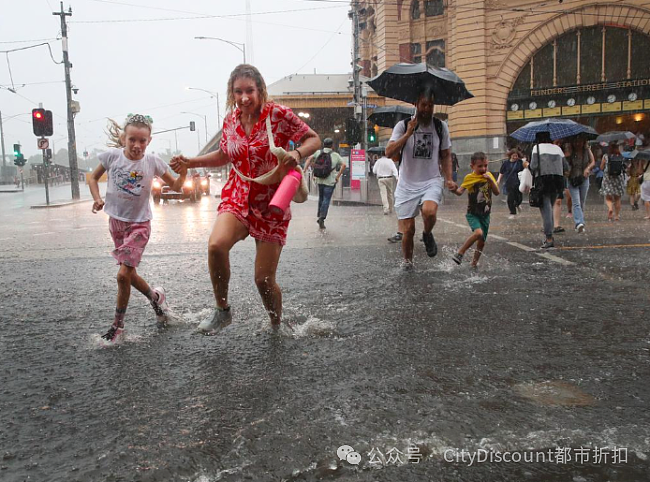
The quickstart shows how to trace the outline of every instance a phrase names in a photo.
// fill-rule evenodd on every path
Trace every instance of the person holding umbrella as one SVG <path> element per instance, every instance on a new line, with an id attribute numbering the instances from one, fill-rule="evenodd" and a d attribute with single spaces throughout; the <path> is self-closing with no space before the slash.
<path id="1" fill-rule="evenodd" d="M 401 240 L 406 269 L 412 268 L 413 242 L 415 231 L 415 218 L 421 209 L 424 222 L 423 240 L 428 256 L 432 257 L 437 254 L 437 247 L 432 232 L 444 185 L 441 168 L 447 180 L 447 187 L 454 191 L 458 186 L 452 179 L 451 142 L 446 124 L 433 117 L 434 101 L 440 105 L 454 105 L 473 96 L 466 88 L 462 79 L 448 69 L 434 67 L 423 63 L 417 64 L 397 63 L 366 83 L 379 95 L 416 105 L 416 115 L 413 119 L 397 123 L 386 149 L 386 156 L 400 163 L 400 176 L 395 195 L 395 208 L 399 223 L 399 232 L 388 241 L 395 242 Z"/>
<path id="2" fill-rule="evenodd" d="M 540 248 L 545 249 L 554 248 L 553 227 L 553 206 L 558 196 L 564 189 L 564 172 L 568 170 L 568 164 L 560 147 L 552 143 L 551 134 L 547 131 L 536 132 L 536 144 L 532 149 L 530 168 L 535 178 L 534 182 L 536 187 L 540 187 L 542 194 L 542 203 L 540 207 L 540 212 L 542 217 L 545 240 Z"/>
<path id="3" fill-rule="evenodd" d="M 420 93 L 417 100 L 415 117 L 407 122 L 399 122 L 394 129 L 386 149 L 386 155 L 394 160 L 401 158 L 400 175 L 395 194 L 395 209 L 399 222 L 399 230 L 402 234 L 402 249 L 406 269 L 412 268 L 415 228 L 415 218 L 421 210 L 424 226 L 422 238 L 428 257 L 434 257 L 437 253 L 437 247 L 432 231 L 436 222 L 437 210 L 442 198 L 445 177 L 447 181 L 447 188 L 453 191 L 458 187 L 452 179 L 451 143 L 448 129 L 445 123 L 433 117 L 435 98 L 433 90 L 427 86 Z"/>

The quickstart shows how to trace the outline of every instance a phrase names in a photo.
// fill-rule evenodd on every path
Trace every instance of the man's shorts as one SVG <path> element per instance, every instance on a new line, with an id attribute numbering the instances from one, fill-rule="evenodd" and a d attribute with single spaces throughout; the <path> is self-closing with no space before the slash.
<path id="1" fill-rule="evenodd" d="M 487 240 L 490 222 L 490 216 L 489 214 L 481 216 L 476 215 L 467 213 L 466 215 L 466 219 L 472 231 L 474 231 L 477 229 L 481 229 L 483 234 L 483 241 Z"/>
<path id="2" fill-rule="evenodd" d="M 398 219 L 408 219 L 417 217 L 421 206 L 424 201 L 432 201 L 439 205 L 442 200 L 444 181 L 442 177 L 432 179 L 432 182 L 422 188 L 416 190 L 401 188 L 399 182 L 395 194 L 395 210 Z"/>
<path id="3" fill-rule="evenodd" d="M 111 254 L 117 260 L 118 264 L 123 264 L 130 267 L 137 267 L 140 262 L 151 233 L 150 221 L 140 223 L 136 222 L 126 222 L 109 217 L 109 230 L 115 245 L 115 249 Z"/>

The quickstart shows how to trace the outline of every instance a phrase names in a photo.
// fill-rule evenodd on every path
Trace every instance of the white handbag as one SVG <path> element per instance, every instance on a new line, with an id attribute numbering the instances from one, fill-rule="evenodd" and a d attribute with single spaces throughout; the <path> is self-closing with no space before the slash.
<path id="1" fill-rule="evenodd" d="M 276 147 L 274 141 L 269 113 L 266 120 L 267 135 L 271 153 L 278 159 L 278 164 L 275 168 L 256 178 L 251 178 L 243 174 L 233 165 L 232 167 L 241 179 L 250 182 L 254 182 L 263 185 L 270 185 L 279 183 L 282 179 L 280 168 L 283 160 L 287 154 L 286 150 L 280 147 Z M 300 166 L 296 166 L 296 169 L 302 174 L 301 183 L 292 200 L 297 203 L 304 203 L 308 198 L 308 188 L 306 178 L 302 169 Z"/>

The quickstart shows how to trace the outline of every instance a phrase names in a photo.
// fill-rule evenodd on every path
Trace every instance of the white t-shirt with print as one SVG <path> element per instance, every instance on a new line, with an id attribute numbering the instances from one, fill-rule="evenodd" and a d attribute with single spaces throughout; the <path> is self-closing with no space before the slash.
<path id="1" fill-rule="evenodd" d="M 452 148 L 447 124 L 442 121 L 442 146 L 438 137 L 433 119 L 429 126 L 419 125 L 414 133 L 407 141 L 403 149 L 399 172 L 399 178 L 398 187 L 402 189 L 418 190 L 430 184 L 433 179 L 442 177 L 439 166 L 439 150 Z M 390 141 L 398 141 L 406 131 L 405 123 L 401 121 L 394 127 Z"/>
<path id="2" fill-rule="evenodd" d="M 108 182 L 104 210 L 109 216 L 122 221 L 131 222 L 148 222 L 152 217 L 150 194 L 154 176 L 163 176 L 168 170 L 167 165 L 158 157 L 152 154 L 145 154 L 143 158 L 137 161 L 130 160 L 124 154 L 123 149 L 116 148 L 99 154 L 99 161 L 106 170 L 108 177 Z"/>

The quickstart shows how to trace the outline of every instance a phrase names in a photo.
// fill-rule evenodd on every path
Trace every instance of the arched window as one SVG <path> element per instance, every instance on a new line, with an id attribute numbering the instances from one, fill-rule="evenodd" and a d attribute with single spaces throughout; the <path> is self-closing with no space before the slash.
<path id="1" fill-rule="evenodd" d="M 445 40 L 434 40 L 432 41 L 428 41 L 426 45 L 426 61 L 427 65 L 435 67 L 445 67 Z"/>
<path id="2" fill-rule="evenodd" d="M 444 5 L 443 0 L 425 0 L 425 14 L 427 17 L 443 15 L 444 11 Z"/>
<path id="3" fill-rule="evenodd" d="M 598 25 L 568 32 L 544 46 L 534 54 L 531 60 L 524 68 L 513 86 L 513 90 L 523 90 L 617 81 L 629 79 L 640 79 L 650 75 L 650 38 L 646 35 L 626 28 Z"/>
<path id="4" fill-rule="evenodd" d="M 411 4 L 411 17 L 414 21 L 415 20 L 419 19 L 421 15 L 420 10 L 420 4 L 419 0 L 413 0 Z"/>

